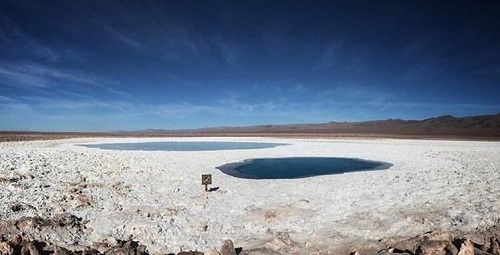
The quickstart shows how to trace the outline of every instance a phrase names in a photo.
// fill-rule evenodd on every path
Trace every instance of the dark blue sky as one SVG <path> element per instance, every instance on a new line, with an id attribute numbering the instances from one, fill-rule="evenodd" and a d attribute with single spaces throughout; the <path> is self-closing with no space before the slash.
<path id="1" fill-rule="evenodd" d="M 2 0 L 0 4 L 0 130 L 85 131 L 129 130 L 152 128 L 178 129 L 214 126 L 372 120 L 391 118 L 418 119 L 448 114 L 459 116 L 499 113 L 500 106 L 500 1 L 145 1 L 45 1 Z"/>

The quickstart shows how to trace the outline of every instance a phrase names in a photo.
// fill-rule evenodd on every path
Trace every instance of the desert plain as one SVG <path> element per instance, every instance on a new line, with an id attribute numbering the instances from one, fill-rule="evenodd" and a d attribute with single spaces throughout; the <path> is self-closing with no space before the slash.
<path id="1" fill-rule="evenodd" d="M 466 232 L 491 229 L 500 223 L 500 141 L 464 141 L 363 138 L 352 139 L 342 138 L 321 139 L 237 137 L 143 138 L 103 138 L 91 137 L 59 140 L 6 142 L 0 143 L 0 214 L 3 226 L 16 221 L 15 229 L 33 239 L 43 240 L 70 250 L 90 246 L 122 240 L 134 239 L 147 246 L 149 254 L 181 252 L 190 250 L 207 251 L 218 248 L 224 239 L 231 239 L 236 247 L 247 249 L 263 248 L 283 254 L 338 254 L 362 249 L 364 245 L 394 238 L 408 238 L 431 231 L 454 232 Z M 393 163 L 390 169 L 319 176 L 299 179 L 257 180 L 236 178 L 220 172 L 216 167 L 228 163 L 253 158 L 295 156 L 351 157 Z M 240 141 L 285 143 L 289 145 L 265 149 L 214 151 L 123 151 L 88 148 L 79 145 L 92 143 L 141 142 L 148 141 Z M 75 220 L 69 225 L 48 229 L 18 223 L 22 219 L 53 219 L 62 216 Z M 214 192 L 206 192 L 201 183 L 201 174 L 212 174 Z"/>

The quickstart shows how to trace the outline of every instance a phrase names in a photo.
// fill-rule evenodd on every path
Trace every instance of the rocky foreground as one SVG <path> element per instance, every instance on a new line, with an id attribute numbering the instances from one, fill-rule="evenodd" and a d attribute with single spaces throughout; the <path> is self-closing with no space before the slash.
<path id="1" fill-rule="evenodd" d="M 0 255 L 46 255 L 50 254 L 59 255 L 96 255 L 100 254 L 111 255 L 144 255 L 149 254 L 148 248 L 136 241 L 130 235 L 129 240 L 109 239 L 103 242 L 93 243 L 89 246 L 78 244 L 78 237 L 86 231 L 85 223 L 82 219 L 72 215 L 63 215 L 50 219 L 44 219 L 36 217 L 28 217 L 13 221 L 0 221 Z M 352 247 L 339 247 L 337 254 L 365 255 L 369 254 L 448 255 L 500 255 L 500 229 L 498 225 L 490 229 L 465 233 L 453 233 L 441 231 L 433 231 L 408 239 L 386 239 L 380 240 L 376 243 L 363 243 L 357 244 Z M 235 248 L 231 240 L 224 240 L 219 250 L 211 249 L 203 252 L 197 251 L 181 251 L 176 255 L 269 255 L 302 254 L 294 249 L 295 243 L 285 234 L 274 238 L 279 249 L 275 250 L 264 248 L 245 250 L 241 248 Z M 75 243 L 67 244 L 62 247 L 45 240 L 41 237 L 54 235 L 65 236 L 73 239 Z M 318 251 L 313 254 L 331 254 L 333 253 Z"/>

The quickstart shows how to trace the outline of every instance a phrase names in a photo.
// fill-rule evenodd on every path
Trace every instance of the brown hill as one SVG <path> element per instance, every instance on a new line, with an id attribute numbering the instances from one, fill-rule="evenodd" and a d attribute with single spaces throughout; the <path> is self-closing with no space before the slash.
<path id="1" fill-rule="evenodd" d="M 441 136 L 445 137 L 449 136 L 480 137 L 500 137 L 500 114 L 494 115 L 474 116 L 458 118 L 448 115 L 421 120 L 408 120 L 394 119 L 360 122 L 332 122 L 321 124 L 301 124 L 279 125 L 264 125 L 244 127 L 225 127 L 190 130 L 189 131 L 203 134 L 216 133 L 274 133 L 331 134 L 366 134 L 424 136 Z M 181 131 L 186 132 L 187 130 Z"/>
<path id="2" fill-rule="evenodd" d="M 241 127 L 222 127 L 182 130 L 151 129 L 138 131 L 103 132 L 31 132 L 9 131 L 0 131 L 0 142 L 6 141 L 60 139 L 78 137 L 170 137 L 193 136 L 263 136 L 296 137 L 384 137 L 407 138 L 444 138 L 473 139 L 500 140 L 500 114 L 492 115 L 461 117 L 455 117 L 448 115 L 421 120 L 408 120 L 394 119 L 359 122 L 332 122 L 319 124 L 264 125 Z"/>

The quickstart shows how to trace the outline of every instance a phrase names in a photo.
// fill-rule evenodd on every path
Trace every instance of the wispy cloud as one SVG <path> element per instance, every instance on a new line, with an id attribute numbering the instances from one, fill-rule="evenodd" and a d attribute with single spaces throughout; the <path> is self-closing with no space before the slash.
<path id="1" fill-rule="evenodd" d="M 228 64 L 233 66 L 237 64 L 237 55 L 236 53 L 237 51 L 234 46 L 230 44 L 227 40 L 225 40 L 220 37 L 216 37 L 214 40 L 215 45 L 217 46 L 221 53 L 221 55 L 224 61 Z"/>
<path id="2" fill-rule="evenodd" d="M 331 68 L 338 64 L 341 60 L 342 48 L 344 43 L 344 39 L 337 39 L 329 43 L 321 53 L 316 64 L 313 67 L 313 69 L 320 70 L 326 70 Z"/>
<path id="3" fill-rule="evenodd" d="M 279 108 L 280 104 L 275 102 L 274 100 L 265 99 L 261 99 L 258 101 L 250 101 L 247 95 L 243 93 L 236 91 L 225 91 L 223 96 L 217 100 L 215 100 L 218 106 L 225 110 L 227 114 L 244 115 L 259 113 L 267 113 Z"/>
<path id="4" fill-rule="evenodd" d="M 0 63 L 0 86 L 7 86 L 25 89 L 33 88 L 34 89 L 64 87 L 75 87 L 75 85 L 84 84 L 89 86 L 102 88 L 109 93 L 127 98 L 129 94 L 116 88 L 119 82 L 102 77 L 93 75 L 76 70 L 67 70 L 28 62 L 14 63 L 6 62 Z"/>
<path id="5" fill-rule="evenodd" d="M 204 105 L 197 105 L 189 103 L 180 103 L 176 104 L 170 104 L 150 105 L 146 108 L 150 108 L 151 112 L 159 116 L 166 117 L 185 118 L 200 113 L 221 114 L 225 112 L 224 108 L 214 106 Z"/>
<path id="6" fill-rule="evenodd" d="M 22 27 L 21 27 L 15 22 L 7 16 L 0 13 L 0 43 L 7 49 L 12 52 L 17 52 L 17 54 L 25 54 L 31 56 L 36 56 L 52 62 L 56 62 L 62 58 L 64 54 L 59 50 L 50 47 L 44 44 L 25 33 Z"/>
<path id="7" fill-rule="evenodd" d="M 40 74 L 30 72 L 30 70 L 18 69 L 20 68 L 5 66 L 0 66 L 0 85 L 16 87 L 27 88 L 43 88 L 49 86 L 50 82 L 45 77 L 38 75 Z"/>
<path id="8" fill-rule="evenodd" d="M 131 36 L 126 35 L 118 30 L 107 25 L 101 23 L 101 28 L 115 39 L 121 42 L 126 45 L 136 49 L 144 49 L 146 48 L 144 44 L 140 42 L 136 39 Z"/>
<path id="9" fill-rule="evenodd" d="M 16 98 L 10 98 L 10 100 L 5 102 L 7 106 L 8 105 L 22 104 L 23 105 L 29 106 L 30 109 L 38 109 L 61 110 L 82 111 L 86 111 L 95 109 L 99 109 L 119 111 L 123 112 L 135 110 L 135 106 L 128 102 L 117 100 L 105 100 L 93 98 L 83 99 L 63 99 L 50 97 L 30 96 L 23 96 Z"/>
<path id="10" fill-rule="evenodd" d="M 43 87 L 54 86 L 56 85 L 55 81 L 59 80 L 77 83 L 96 84 L 96 80 L 90 76 L 48 67 L 36 64 L 28 63 L 19 64 L 11 63 L 2 63 L 0 66 L 0 78 L 9 81 L 1 83 L 4 85 L 11 86 L 34 87 Z"/>
<path id="11" fill-rule="evenodd" d="M 378 107 L 389 107 L 420 108 L 424 108 L 447 109 L 484 109 L 493 110 L 498 109 L 500 112 L 500 104 L 489 104 L 467 103 L 444 103 L 422 102 L 363 102 L 360 103 L 362 106 L 363 104 Z"/>
<path id="12" fill-rule="evenodd" d="M 306 85 L 305 83 L 301 82 L 297 82 L 294 87 L 294 92 L 301 93 L 306 91 L 307 90 Z"/>
<path id="13" fill-rule="evenodd" d="M 367 102 L 365 101 L 374 102 L 383 102 L 391 99 L 394 97 L 393 93 L 387 92 L 379 88 L 370 88 L 370 86 L 363 86 L 351 84 L 352 85 L 337 85 L 330 89 L 321 91 L 316 95 L 320 98 L 331 98 L 331 101 L 338 102 L 342 101 L 346 101 Z"/>
<path id="14" fill-rule="evenodd" d="M 10 111 L 16 111 L 14 112 L 25 111 L 23 112 L 31 111 L 32 109 L 30 105 L 22 102 L 16 99 L 9 97 L 0 95 L 0 112 L 6 113 Z"/>

